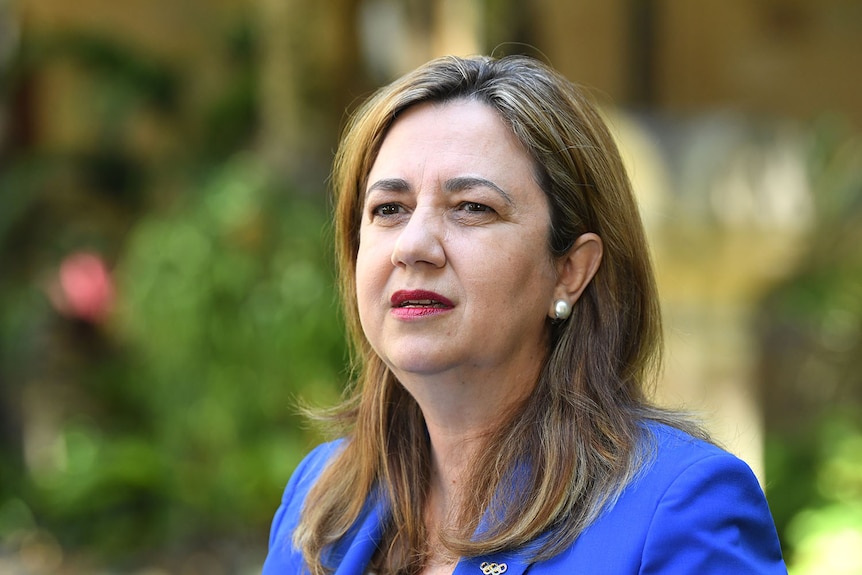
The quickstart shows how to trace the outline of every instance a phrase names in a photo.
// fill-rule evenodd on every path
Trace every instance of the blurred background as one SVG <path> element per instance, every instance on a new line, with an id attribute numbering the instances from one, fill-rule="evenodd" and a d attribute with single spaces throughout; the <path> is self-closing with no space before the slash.
<path id="1" fill-rule="evenodd" d="M 698 411 L 722 444 L 748 461 L 763 482 L 793 575 L 862 573 L 862 75 L 862 3 L 857 0 L 604 0 L 124 0 L 0 0 L 0 572 L 7 574 L 246 574 L 260 571 L 270 520 L 293 466 L 319 438 L 294 412 L 297 397 L 322 406 L 337 398 L 346 377 L 345 352 L 334 294 L 326 177 L 345 115 L 375 88 L 435 55 L 524 53 L 543 59 L 594 93 L 619 139 L 638 193 L 653 247 L 666 315 L 668 354 L 657 400 Z"/>

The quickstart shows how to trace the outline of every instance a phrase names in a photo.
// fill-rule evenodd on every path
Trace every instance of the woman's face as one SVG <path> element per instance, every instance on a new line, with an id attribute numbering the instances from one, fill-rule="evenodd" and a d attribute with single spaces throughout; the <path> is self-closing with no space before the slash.
<path id="1" fill-rule="evenodd" d="M 535 181 L 532 161 L 514 135 L 490 106 L 471 100 L 459 100 L 443 104 L 421 104 L 407 110 L 393 124 L 370 171 L 365 195 L 356 268 L 356 287 L 361 325 L 374 350 L 403 382 L 411 375 L 452 375 L 465 382 L 490 377 L 502 387 L 534 381 L 548 350 L 546 320 L 552 309 L 556 274 L 548 248 L 549 212 L 546 197 Z"/>

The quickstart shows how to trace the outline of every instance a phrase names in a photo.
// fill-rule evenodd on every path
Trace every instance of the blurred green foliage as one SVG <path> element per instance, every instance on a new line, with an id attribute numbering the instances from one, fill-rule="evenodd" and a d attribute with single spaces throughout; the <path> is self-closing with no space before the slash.
<path id="1" fill-rule="evenodd" d="M 826 117 L 812 127 L 808 160 L 816 214 L 815 224 L 806 240 L 806 250 L 792 275 L 765 297 L 761 310 L 762 372 L 768 437 L 766 446 L 767 492 L 793 575 L 821 573 L 852 574 L 862 571 L 862 430 L 862 249 L 862 136 L 840 118 Z"/>
<path id="2" fill-rule="evenodd" d="M 2 484 L 4 497 L 23 492 L 31 513 L 69 544 L 84 545 L 98 540 L 102 552 L 124 556 L 135 550 L 168 546 L 192 546 L 197 538 L 250 535 L 262 541 L 283 484 L 313 438 L 293 413 L 296 396 L 318 403 L 332 403 L 338 392 L 344 361 L 342 333 L 325 246 L 326 218 L 319 205 L 268 183 L 265 173 L 250 157 L 239 156 L 209 176 L 207 184 L 166 213 L 149 213 L 136 223 L 115 273 L 122 298 L 115 317 L 98 337 L 106 340 L 111 352 L 80 372 L 75 402 L 85 407 L 64 412 L 58 432 L 56 463 L 15 484 Z M 18 335 L 12 327 L 5 332 L 4 344 Z"/>
<path id="3" fill-rule="evenodd" d="M 59 60 L 75 64 L 99 104 L 80 109 L 99 136 L 85 148 L 44 150 L 24 139 L 0 157 L 0 553 L 45 554 L 44 548 L 88 553 L 95 564 L 149 565 L 160 555 L 190 556 L 197 549 L 211 549 L 225 566 L 241 546 L 254 550 L 253 560 L 262 561 L 268 526 L 293 467 L 319 438 L 296 414 L 296 400 L 329 405 L 338 395 L 345 376 L 343 329 L 335 298 L 323 181 L 312 184 L 280 180 L 249 151 L 257 123 L 252 43 L 242 30 L 227 37 L 225 86 L 190 113 L 179 104 L 186 86 L 170 64 L 145 57 L 114 41 L 80 35 L 31 41 L 8 74 L 26 93 L 28 78 Z M 109 319 L 95 322 L 63 313 L 55 300 L 58 268 L 65 255 L 78 251 L 98 252 L 109 264 L 118 297 Z M 145 157 L 131 144 L 130 128 L 143 113 L 169 120 L 173 145 L 168 155 Z"/>
<path id="4" fill-rule="evenodd" d="M 774 511 L 779 511 L 779 519 L 788 519 L 783 526 L 784 544 L 790 552 L 788 558 L 792 575 L 813 575 L 823 573 L 842 575 L 853 575 L 862 571 L 862 555 L 859 551 L 862 540 L 862 428 L 857 409 L 842 413 L 832 413 L 817 425 L 813 425 L 813 435 L 809 441 L 793 446 L 787 441 L 777 441 L 774 437 L 767 450 L 770 470 L 784 478 L 782 491 L 772 497 Z"/>
<path id="5" fill-rule="evenodd" d="M 166 217 L 147 217 L 136 226 L 117 277 L 125 298 L 119 327 L 126 343 L 135 349 L 126 381 L 140 413 L 142 426 L 152 432 L 140 471 L 147 477 L 158 477 L 171 522 L 192 535 L 203 528 L 230 531 L 237 516 L 258 526 L 272 514 L 272 501 L 260 495 L 277 491 L 308 446 L 303 440 L 298 421 L 289 416 L 294 395 L 323 402 L 333 400 L 344 359 L 330 273 L 323 254 L 325 221 L 319 208 L 290 194 L 279 195 L 264 184 L 265 176 L 248 161 L 236 159 L 215 175 L 188 207 Z"/>

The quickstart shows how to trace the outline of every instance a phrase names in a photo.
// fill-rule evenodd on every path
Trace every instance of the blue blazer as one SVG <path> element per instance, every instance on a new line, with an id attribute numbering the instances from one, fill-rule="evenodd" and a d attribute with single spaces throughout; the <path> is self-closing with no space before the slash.
<path id="1" fill-rule="evenodd" d="M 542 575 L 551 574 L 630 575 L 636 574 L 699 575 L 786 574 L 776 530 L 763 493 L 755 477 L 745 463 L 719 448 L 664 425 L 650 424 L 646 427 L 654 437 L 656 449 L 652 462 L 623 492 L 617 502 L 579 536 L 569 548 L 547 561 L 530 563 L 527 555 L 514 551 L 460 560 L 453 575 L 481 575 L 491 573 Z M 263 575 L 307 574 L 301 554 L 292 544 L 292 536 L 307 494 L 341 443 L 334 442 L 319 446 L 301 463 L 287 485 L 282 502 L 274 517 Z M 385 503 L 369 501 L 353 528 L 332 551 L 329 560 L 337 575 L 364 575 L 381 537 L 381 518 L 385 516 Z"/>

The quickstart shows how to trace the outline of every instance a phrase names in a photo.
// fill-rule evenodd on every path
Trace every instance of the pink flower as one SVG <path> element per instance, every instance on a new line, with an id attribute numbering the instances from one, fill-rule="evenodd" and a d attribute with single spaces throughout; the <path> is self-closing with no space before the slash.
<path id="1" fill-rule="evenodd" d="M 66 257 L 60 265 L 58 278 L 59 282 L 59 290 L 52 299 L 58 310 L 66 315 L 93 323 L 97 323 L 104 319 L 113 307 L 115 293 L 113 281 L 104 261 L 99 255 L 86 252 L 77 252 Z"/>

